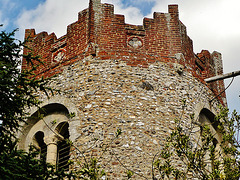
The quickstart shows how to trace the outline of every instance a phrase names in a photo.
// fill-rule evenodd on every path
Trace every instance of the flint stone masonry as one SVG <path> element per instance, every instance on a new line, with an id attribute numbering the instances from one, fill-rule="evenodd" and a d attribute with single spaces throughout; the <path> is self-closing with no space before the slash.
<path id="1" fill-rule="evenodd" d="M 41 55 L 46 64 L 39 67 L 36 72 L 36 77 L 52 77 L 49 83 L 50 87 L 60 90 L 61 94 L 57 94 L 49 99 L 42 93 L 38 93 L 39 100 L 43 101 L 42 107 L 52 106 L 49 112 L 65 114 L 64 118 L 59 118 L 56 122 L 68 122 L 70 138 L 73 143 L 87 158 L 101 156 L 106 144 L 110 143 L 109 150 L 104 153 L 99 162 L 107 172 L 106 178 L 113 179 L 126 179 L 126 167 L 134 171 L 133 179 L 151 179 L 153 157 L 163 148 L 168 136 L 175 126 L 175 119 L 181 117 L 180 122 L 185 128 L 195 126 L 189 117 L 195 113 L 194 123 L 198 123 L 198 116 L 203 108 L 215 113 L 219 104 L 226 105 L 225 91 L 219 95 L 224 89 L 223 81 L 209 84 L 204 83 L 204 78 L 222 73 L 222 65 L 221 54 L 217 52 L 210 53 L 205 50 L 198 54 L 194 54 L 191 39 L 187 36 L 186 28 L 178 18 L 178 5 L 169 5 L 169 13 L 154 13 L 154 19 L 144 18 L 142 26 L 129 25 L 124 22 L 124 16 L 114 14 L 113 5 L 107 4 L 101 4 L 101 0 L 90 0 L 89 8 L 80 12 L 78 21 L 68 26 L 67 34 L 57 39 L 54 33 L 49 35 L 45 32 L 36 34 L 34 29 L 27 29 L 25 36 L 31 39 L 28 45 Z M 20 147 L 26 148 L 30 142 L 30 137 L 26 141 L 32 125 L 36 130 L 36 122 L 32 122 L 23 130 L 23 135 L 18 135 L 22 139 Z M 76 149 L 72 147 L 70 159 L 75 163 L 71 168 L 76 170 L 79 166 L 76 161 L 82 162 L 83 155 Z M 118 139 L 114 139 L 117 129 L 121 129 L 122 133 Z M 197 140 L 200 130 L 196 125 L 196 133 L 192 138 Z M 66 119 L 68 113 L 75 113 L 75 117 Z M 23 60 L 22 68 L 28 68 L 27 63 Z M 30 114 L 34 114 L 38 110 L 30 108 Z M 176 160 L 178 166 L 184 168 L 183 164 Z M 183 101 L 187 102 L 183 112 Z M 24 53 L 30 51 L 24 48 Z M 53 122 L 51 118 L 47 123 Z"/>
<path id="2" fill-rule="evenodd" d="M 103 61 L 89 58 L 87 58 L 75 63 L 68 67 L 64 67 L 62 73 L 55 77 L 50 83 L 51 87 L 58 89 L 62 92 L 61 98 L 69 99 L 71 103 L 77 110 L 74 125 L 69 124 L 70 138 L 74 137 L 73 141 L 81 151 L 94 152 L 94 156 L 99 156 L 102 150 L 101 145 L 105 143 L 109 143 L 114 137 L 117 128 L 122 130 L 122 134 L 111 146 L 112 150 L 105 154 L 102 162 L 105 168 L 108 172 L 108 177 L 115 179 L 122 179 L 126 170 L 121 166 L 115 156 L 116 155 L 124 165 L 150 178 L 152 158 L 162 148 L 165 143 L 167 137 L 175 125 L 175 119 L 183 115 L 181 122 L 185 127 L 190 127 L 191 123 L 189 116 L 193 113 L 197 113 L 199 108 L 198 105 L 201 104 L 201 108 L 210 107 L 209 101 L 215 97 L 209 88 L 201 83 L 188 72 L 184 71 L 180 76 L 175 70 L 165 63 L 159 62 L 153 63 L 151 67 L 147 68 L 140 68 L 127 65 L 125 61 L 107 60 Z M 148 90 L 141 88 L 143 79 L 154 87 L 154 90 Z M 71 158 L 75 160 L 80 157 L 77 152 L 73 148 Z M 211 104 L 211 110 L 214 110 L 219 102 L 215 99 Z M 186 99 L 187 105 L 184 114 L 182 108 L 182 100 Z M 39 95 L 40 100 L 45 101 L 46 97 L 43 94 Z M 69 104 L 65 104 L 68 109 Z M 111 154 L 113 150 L 115 155 Z M 112 163 L 108 164 L 109 160 Z M 56 98 L 60 95 L 56 95 Z"/>

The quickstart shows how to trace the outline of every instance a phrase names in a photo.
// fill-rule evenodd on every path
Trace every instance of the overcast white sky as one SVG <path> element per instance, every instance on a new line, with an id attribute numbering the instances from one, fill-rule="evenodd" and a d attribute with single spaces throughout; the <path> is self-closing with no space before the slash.
<path id="1" fill-rule="evenodd" d="M 126 23 L 137 24 L 142 24 L 143 16 L 152 17 L 152 12 L 166 12 L 169 4 L 179 4 L 180 20 L 186 25 L 188 34 L 193 41 L 195 54 L 199 52 L 203 49 L 207 49 L 211 52 L 216 51 L 221 52 L 223 56 L 224 73 L 240 70 L 240 60 L 239 56 L 240 48 L 240 0 L 102 0 L 103 3 L 107 2 L 115 5 L 115 13 L 125 15 Z M 88 0 L 0 0 L 0 24 L 4 24 L 4 28 L 9 31 L 15 28 L 20 28 L 17 38 L 23 39 L 23 33 L 25 28 L 35 28 L 37 33 L 43 31 L 47 31 L 48 33 L 55 32 L 58 38 L 66 33 L 66 26 L 77 20 L 77 13 L 82 10 L 88 7 Z M 229 107 L 231 110 L 235 109 L 240 113 L 240 100 L 239 96 L 240 92 L 240 87 L 238 86 L 240 82 L 240 76 L 235 78 L 234 82 L 227 91 L 227 98 Z M 230 80 L 226 80 L 226 86 L 227 86 Z"/>

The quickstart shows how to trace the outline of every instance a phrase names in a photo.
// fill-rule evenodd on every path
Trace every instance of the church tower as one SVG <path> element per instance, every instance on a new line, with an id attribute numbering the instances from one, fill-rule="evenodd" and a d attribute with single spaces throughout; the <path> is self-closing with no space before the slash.
<path id="1" fill-rule="evenodd" d="M 217 52 L 211 53 L 205 49 L 198 54 L 194 54 L 192 41 L 188 35 L 185 25 L 179 19 L 178 5 L 170 5 L 167 13 L 158 12 L 154 13 L 153 18 L 144 18 L 142 25 L 127 24 L 123 15 L 114 14 L 114 6 L 110 4 L 102 4 L 100 0 L 90 0 L 89 7 L 79 12 L 77 21 L 67 26 L 67 33 L 58 39 L 54 33 L 50 34 L 46 32 L 36 33 L 34 29 L 26 29 L 24 38 L 29 39 L 27 44 L 34 52 L 42 57 L 44 64 L 39 66 L 35 73 L 37 78 L 44 77 L 53 77 L 49 83 L 50 87 L 61 90 L 61 95 L 56 95 L 49 98 L 39 92 L 39 99 L 43 102 L 41 106 L 45 109 L 43 119 L 39 119 L 38 115 L 40 111 L 35 108 L 29 110 L 31 117 L 19 136 L 21 140 L 19 146 L 26 150 L 29 144 L 34 144 L 47 154 L 47 161 L 57 165 L 61 164 L 66 169 L 75 169 L 79 167 L 77 162 L 82 162 L 83 152 L 85 158 L 96 157 L 101 157 L 100 163 L 107 172 L 107 179 L 124 179 L 126 168 L 136 172 L 133 178 L 151 177 L 153 159 L 166 143 L 166 139 L 175 125 L 175 119 L 181 117 L 181 123 L 185 127 L 192 127 L 200 121 L 199 117 L 204 117 L 201 122 L 210 121 L 214 115 L 219 104 L 226 105 L 225 93 L 220 94 L 224 89 L 223 81 L 206 84 L 204 79 L 222 73 L 222 63 L 221 54 Z M 75 144 L 64 151 L 66 144 L 62 143 L 62 138 L 68 138 Z M 103 146 L 111 142 L 109 151 L 103 153 Z M 69 159 L 75 162 L 71 167 L 63 163 Z M 121 128 L 122 135 L 115 139 L 115 132 Z M 187 108 L 182 112 L 182 100 L 187 102 Z M 197 128 L 193 138 L 198 138 L 200 130 Z M 23 58 L 22 69 L 29 68 Z M 193 123 L 190 117 L 191 113 L 196 115 Z M 24 49 L 24 53 L 28 53 L 30 49 Z M 60 157 L 68 157 L 63 162 Z M 68 114 L 76 114 L 70 118 Z M 176 161 L 182 168 L 182 164 Z"/>

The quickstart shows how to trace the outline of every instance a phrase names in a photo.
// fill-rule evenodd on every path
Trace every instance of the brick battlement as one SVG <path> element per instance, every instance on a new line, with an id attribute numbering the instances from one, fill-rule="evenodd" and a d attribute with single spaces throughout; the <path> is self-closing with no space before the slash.
<path id="1" fill-rule="evenodd" d="M 180 64 L 186 70 L 190 72 L 203 83 L 205 84 L 204 79 L 210 77 L 223 73 L 222 66 L 221 54 L 216 52 L 212 54 L 205 50 L 196 55 L 194 53 L 192 40 L 188 37 L 185 25 L 179 19 L 178 5 L 169 5 L 168 13 L 155 12 L 153 18 L 143 18 L 143 25 L 131 25 L 125 23 L 125 16 L 114 14 L 114 6 L 110 4 L 101 4 L 101 0 L 90 0 L 89 8 L 82 11 L 78 14 L 78 20 L 67 27 L 67 34 L 58 39 L 54 33 L 50 34 L 43 32 L 36 34 L 34 29 L 26 29 L 24 38 L 30 40 L 27 44 L 34 52 L 42 57 L 42 61 L 46 64 L 39 66 L 36 72 L 36 76 L 42 76 L 49 77 L 61 72 L 61 67 L 80 61 L 84 58 L 90 56 L 99 60 L 104 60 L 113 59 L 126 61 L 129 66 L 146 67 L 157 61 L 165 62 L 174 68 L 174 64 Z M 217 95 L 224 90 L 223 80 L 215 83 L 208 84 L 208 87 Z M 22 68 L 28 68 L 25 60 L 23 59 Z M 24 53 L 26 54 L 30 51 L 24 48 Z M 225 92 L 220 96 L 225 98 Z M 221 102 L 224 100 L 218 97 Z"/>

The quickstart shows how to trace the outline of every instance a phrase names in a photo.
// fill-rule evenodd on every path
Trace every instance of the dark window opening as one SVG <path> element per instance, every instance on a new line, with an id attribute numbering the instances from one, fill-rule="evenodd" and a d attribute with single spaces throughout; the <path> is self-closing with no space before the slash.
<path id="1" fill-rule="evenodd" d="M 213 145 L 216 149 L 218 143 L 219 143 L 217 139 L 215 137 L 213 140 Z"/>
<path id="2" fill-rule="evenodd" d="M 68 163 L 70 156 L 70 146 L 67 142 L 66 140 L 69 139 L 69 133 L 68 128 L 69 126 L 67 122 L 63 122 L 58 125 L 57 130 L 59 133 L 59 134 L 63 136 L 65 140 L 60 141 L 58 144 L 57 161 L 57 169 L 65 169 L 63 170 L 68 171 L 69 169 L 69 163 Z"/>
<path id="3" fill-rule="evenodd" d="M 47 147 L 47 145 L 45 143 L 43 137 L 44 139 L 44 133 L 39 131 L 39 132 L 36 133 L 35 136 L 34 136 L 37 143 L 37 147 L 35 148 L 39 149 L 40 153 L 40 158 L 45 160 L 46 162 Z"/>

